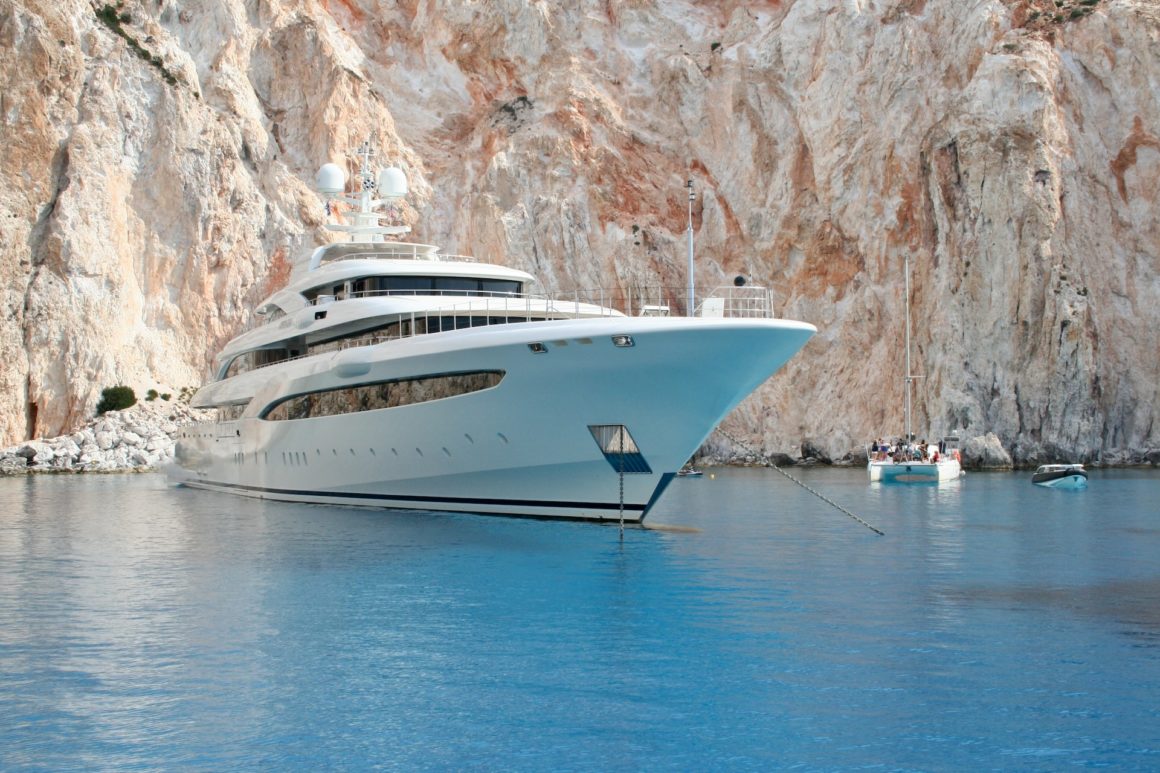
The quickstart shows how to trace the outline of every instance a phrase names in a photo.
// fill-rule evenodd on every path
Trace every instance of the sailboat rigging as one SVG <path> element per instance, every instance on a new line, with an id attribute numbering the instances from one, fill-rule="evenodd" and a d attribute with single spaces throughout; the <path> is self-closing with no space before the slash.
<path id="1" fill-rule="evenodd" d="M 945 436 L 933 449 L 924 442 L 915 446 L 915 436 L 912 430 L 912 394 L 913 382 L 919 377 L 912 372 L 909 258 L 907 253 L 904 264 L 905 348 L 905 386 L 904 409 L 905 435 L 892 445 L 875 441 L 868 453 L 868 473 L 870 482 L 916 483 L 937 483 L 942 481 L 958 479 L 962 474 L 958 437 L 954 435 Z"/>

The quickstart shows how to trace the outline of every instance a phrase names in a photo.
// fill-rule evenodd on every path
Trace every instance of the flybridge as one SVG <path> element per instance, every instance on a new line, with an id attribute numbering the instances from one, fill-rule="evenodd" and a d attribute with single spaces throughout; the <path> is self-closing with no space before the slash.
<path id="1" fill-rule="evenodd" d="M 387 241 L 365 242 L 335 242 L 318 247 L 310 254 L 308 259 L 301 260 L 294 265 L 295 271 L 313 271 L 326 263 L 350 260 L 410 260 L 441 261 L 437 246 L 432 245 Z"/>

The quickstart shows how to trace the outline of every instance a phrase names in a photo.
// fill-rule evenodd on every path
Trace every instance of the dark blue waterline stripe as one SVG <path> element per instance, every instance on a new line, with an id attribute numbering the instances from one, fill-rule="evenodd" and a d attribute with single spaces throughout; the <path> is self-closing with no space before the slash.
<path id="1" fill-rule="evenodd" d="M 201 485 L 286 496 L 323 497 L 355 499 L 366 499 L 388 502 L 394 501 L 431 504 L 484 505 L 507 507 L 583 508 L 619 511 L 620 503 L 586 502 L 560 502 L 556 501 L 450 497 L 431 497 L 415 495 L 396 495 L 350 492 L 337 492 L 306 490 L 278 489 L 242 484 L 237 484 L 203 480 L 189 480 L 190 485 Z M 663 477 L 662 482 L 647 505 L 625 503 L 624 507 L 626 511 L 644 511 L 652 505 L 667 482 Z M 664 477 L 672 478 L 671 473 Z"/>

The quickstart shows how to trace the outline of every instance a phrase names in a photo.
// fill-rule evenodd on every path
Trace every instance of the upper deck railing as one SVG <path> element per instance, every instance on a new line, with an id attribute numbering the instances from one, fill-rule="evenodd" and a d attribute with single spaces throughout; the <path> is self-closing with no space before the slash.
<path id="1" fill-rule="evenodd" d="M 448 289 L 402 289 L 359 291 L 343 296 L 321 295 L 311 301 L 311 305 L 324 305 L 349 298 L 394 297 L 459 297 L 468 298 L 462 304 L 440 305 L 423 314 L 441 316 L 460 311 L 476 311 L 497 309 L 503 312 L 547 312 L 559 315 L 594 316 L 612 316 L 618 313 L 628 316 L 683 316 L 684 288 L 651 287 L 611 291 L 603 289 L 574 290 L 550 294 Z M 770 318 L 774 317 L 772 294 L 767 288 L 754 286 L 720 286 L 699 302 L 692 316 L 727 318 Z"/>

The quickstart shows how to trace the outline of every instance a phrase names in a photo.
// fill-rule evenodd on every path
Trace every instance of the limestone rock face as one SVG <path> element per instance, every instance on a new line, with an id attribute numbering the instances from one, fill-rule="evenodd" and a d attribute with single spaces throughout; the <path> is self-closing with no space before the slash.
<path id="1" fill-rule="evenodd" d="M 1011 456 L 1005 449 L 997 436 L 992 432 L 985 435 L 970 438 L 963 444 L 962 453 L 962 460 L 963 466 L 972 469 L 995 470 L 1002 470 L 1011 469 L 1013 465 Z"/>
<path id="2" fill-rule="evenodd" d="M 125 0 L 115 7 L 78 0 L 0 0 L 0 177 L 0 445 L 70 432 L 90 419 L 102 388 L 118 384 L 170 392 L 201 383 L 219 346 L 250 324 L 255 303 L 285 283 L 294 256 L 324 240 L 322 203 L 309 187 L 321 162 L 341 162 L 365 138 L 409 171 L 412 193 L 404 212 L 418 239 L 529 270 L 549 289 L 669 287 L 669 305 L 683 311 L 687 179 L 694 180 L 698 290 L 704 292 L 739 275 L 775 289 L 778 313 L 817 324 L 820 332 L 792 362 L 727 419 L 723 428 L 767 454 L 799 451 L 806 440 L 819 457 L 841 459 L 872 437 L 903 434 L 904 256 L 910 258 L 916 433 L 994 434 L 1018 464 L 1060 455 L 1080 461 L 1143 458 L 1158 446 L 1160 281 L 1160 7 L 1156 0 L 1101 0 L 1090 7 L 1028 0 L 785 0 L 762 3 L 533 2 L 210 0 Z"/>

